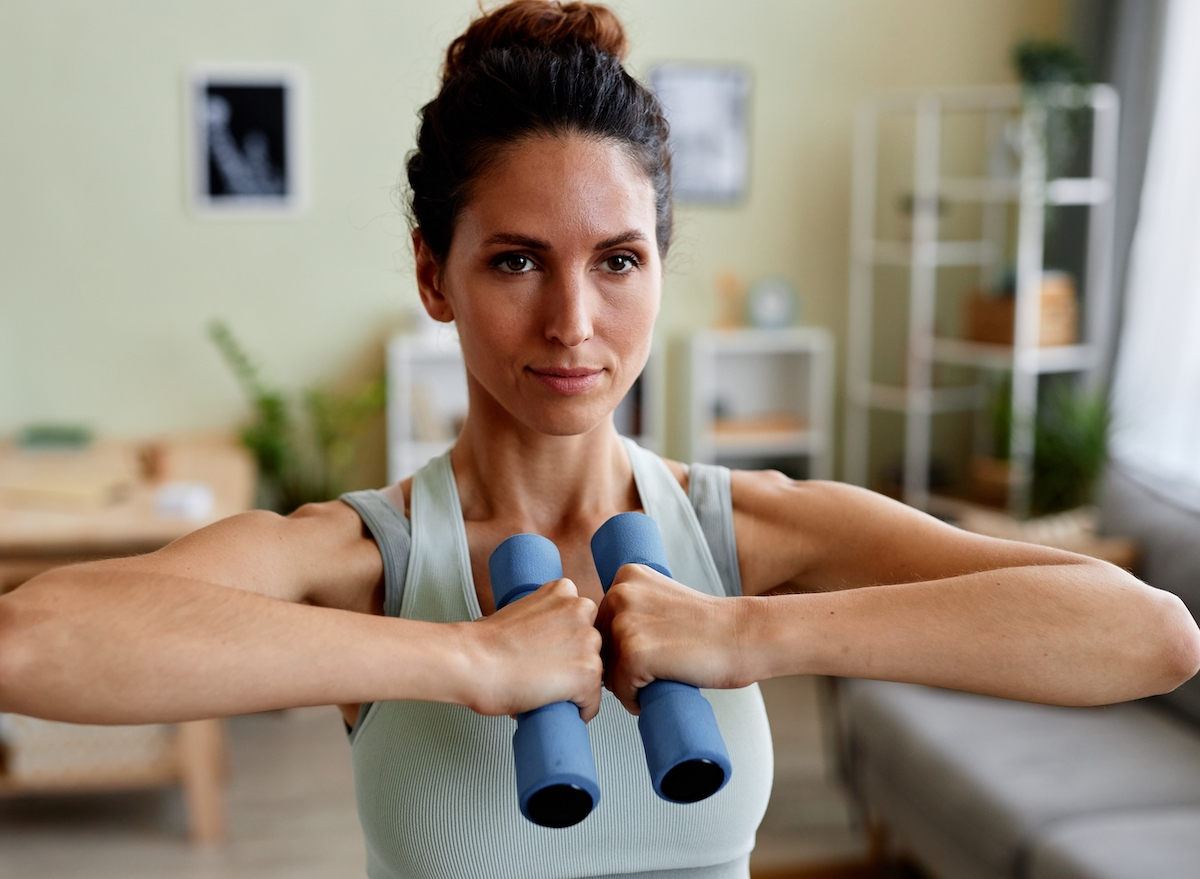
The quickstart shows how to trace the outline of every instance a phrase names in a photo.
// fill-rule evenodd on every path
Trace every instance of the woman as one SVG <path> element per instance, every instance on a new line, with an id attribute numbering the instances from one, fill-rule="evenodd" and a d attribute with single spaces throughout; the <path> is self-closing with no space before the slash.
<path id="1" fill-rule="evenodd" d="M 656 100 L 621 68 L 626 39 L 614 15 L 599 6 L 519 0 L 477 20 L 450 46 L 440 95 L 424 108 L 418 146 L 408 162 L 418 286 L 430 316 L 457 324 L 469 378 L 470 413 L 453 450 L 399 485 L 303 508 L 286 519 L 261 511 L 230 518 L 149 555 L 48 571 L 0 601 L 0 710 L 83 723 L 174 721 L 301 705 L 340 704 L 349 724 L 371 876 L 609 876 L 742 877 L 771 784 L 770 741 L 755 680 L 808 672 L 917 682 L 1027 700 L 1082 705 L 1118 701 L 1171 690 L 1200 665 L 1200 633 L 1181 602 L 1108 565 L 1064 552 L 971 536 L 869 492 L 834 483 L 794 482 L 776 473 L 727 471 L 664 461 L 619 439 L 611 415 L 647 360 L 671 226 L 666 126 Z M 515 808 L 508 715 L 559 700 L 574 701 L 590 724 L 604 796 L 594 813 L 576 827 L 552 831 L 526 823 Z M 679 807 L 656 799 L 647 784 L 634 719 L 638 688 L 660 677 L 708 687 L 736 769 L 728 787 L 702 803 Z M 610 515 L 639 508 L 660 522 L 678 581 L 629 565 L 604 597 L 589 552 L 589 537 Z M 542 533 L 560 547 L 566 577 L 494 614 L 486 560 L 500 541 L 517 532 Z M 629 711 L 601 698 L 602 682 Z"/>

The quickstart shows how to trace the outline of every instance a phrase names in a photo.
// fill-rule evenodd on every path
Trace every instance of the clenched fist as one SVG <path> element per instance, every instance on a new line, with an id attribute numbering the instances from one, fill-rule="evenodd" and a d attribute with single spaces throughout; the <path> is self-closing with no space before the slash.
<path id="1" fill-rule="evenodd" d="M 656 679 L 674 680 L 708 688 L 734 688 L 748 685 L 754 678 L 746 678 L 744 648 L 740 638 L 741 600 L 708 596 L 680 584 L 643 565 L 626 565 L 620 569 L 600 606 L 596 624 L 602 634 L 605 684 L 632 714 L 638 714 L 637 691 Z"/>
<path id="2" fill-rule="evenodd" d="M 468 626 L 474 692 L 468 706 L 482 715 L 515 714 L 555 702 L 570 701 L 579 706 L 581 717 L 588 722 L 599 710 L 603 670 L 600 654 L 601 637 L 594 625 L 598 609 L 592 600 L 579 597 L 575 584 L 567 578 L 549 582 L 532 593 L 485 618 L 464 625 Z"/>

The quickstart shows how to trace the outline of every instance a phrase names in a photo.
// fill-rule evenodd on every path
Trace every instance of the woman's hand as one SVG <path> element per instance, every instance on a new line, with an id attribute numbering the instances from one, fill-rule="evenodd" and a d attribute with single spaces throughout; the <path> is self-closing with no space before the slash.
<path id="1" fill-rule="evenodd" d="M 592 600 L 580 597 L 572 580 L 561 579 L 545 584 L 535 592 L 478 621 L 464 624 L 472 646 L 472 675 L 475 683 L 467 705 L 484 715 L 516 714 L 559 701 L 570 701 L 578 705 L 583 721 L 590 721 L 599 711 L 603 670 L 600 654 L 601 638 L 594 625 L 598 608 Z"/>
<path id="2" fill-rule="evenodd" d="M 755 679 L 747 674 L 749 666 L 739 634 L 740 603 L 735 599 L 713 597 L 695 591 L 643 565 L 625 565 L 618 572 L 599 609 L 597 625 L 604 638 L 605 684 L 631 713 L 639 714 L 638 691 L 656 679 L 669 679 L 712 688 L 733 688 L 747 685 Z"/>

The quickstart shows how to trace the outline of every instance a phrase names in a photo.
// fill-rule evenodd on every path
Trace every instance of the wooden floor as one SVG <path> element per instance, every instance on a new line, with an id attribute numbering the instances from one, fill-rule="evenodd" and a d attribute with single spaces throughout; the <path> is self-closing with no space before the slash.
<path id="1" fill-rule="evenodd" d="M 326 879 L 361 879 L 366 874 L 363 844 L 355 810 L 348 747 L 338 714 L 331 709 L 305 709 L 274 714 L 235 718 L 229 723 L 233 780 L 228 794 L 229 840 L 223 847 L 208 849 L 188 845 L 182 799 L 173 791 L 0 800 L 0 879 Z M 776 743 L 776 784 L 752 860 L 753 879 L 915 879 L 915 874 L 866 867 L 866 842 L 844 794 L 831 781 L 813 681 L 803 678 L 771 680 L 763 687 Z"/>

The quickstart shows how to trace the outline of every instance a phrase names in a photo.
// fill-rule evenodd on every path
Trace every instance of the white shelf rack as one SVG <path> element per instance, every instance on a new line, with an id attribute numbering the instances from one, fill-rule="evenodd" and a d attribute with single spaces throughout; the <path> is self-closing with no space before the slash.
<path id="1" fill-rule="evenodd" d="M 801 458 L 808 460 L 808 477 L 828 479 L 832 477 L 832 410 L 833 342 L 829 332 L 819 328 L 796 328 L 776 330 L 726 330 L 700 332 L 689 339 L 690 426 L 691 458 L 696 461 L 734 464 L 746 459 Z"/>
<path id="2" fill-rule="evenodd" d="M 983 387 L 934 387 L 934 366 L 941 363 L 1012 372 L 1012 408 L 1010 510 L 1019 516 L 1028 512 L 1039 375 L 1058 372 L 1080 372 L 1094 389 L 1102 383 L 1103 355 L 1109 333 L 1118 99 L 1111 86 L 1042 89 L 1033 101 L 1017 86 L 888 93 L 861 103 L 856 119 L 852 206 L 845 467 L 846 481 L 865 486 L 868 480 L 870 410 L 885 409 L 904 413 L 903 495 L 906 502 L 923 509 L 928 506 L 933 413 L 983 406 Z M 978 266 L 984 279 L 996 279 L 1007 255 L 1008 210 L 1016 205 L 1016 288 L 1014 345 L 992 345 L 935 336 L 934 323 L 940 267 Z M 1038 347 L 1046 206 L 1087 206 L 1088 212 L 1085 280 L 1080 298 L 1084 318 L 1079 345 Z M 915 122 L 912 241 L 877 239 L 879 136 L 881 118 L 903 113 Z M 873 382 L 872 343 L 876 267 L 885 265 L 909 267 L 906 384 L 888 387 Z M 1048 110 L 1090 109 L 1092 122 L 1090 176 L 1048 179 L 1044 142 Z M 946 114 L 983 114 L 988 171 L 985 177 L 943 177 L 941 167 L 942 135 Z M 939 240 L 939 202 L 975 202 L 982 206 L 979 241 Z M 1005 159 L 1005 138 L 1017 140 L 1015 169 Z"/>
<path id="3" fill-rule="evenodd" d="M 388 384 L 387 417 L 388 479 L 392 482 L 404 479 L 452 445 L 467 411 L 468 395 L 465 370 L 458 338 L 451 327 L 440 327 L 427 334 L 400 334 L 389 340 L 386 356 Z M 665 429 L 665 398 L 664 369 L 659 345 L 655 345 L 645 369 L 614 413 L 614 421 L 618 430 L 652 451 L 662 452 Z"/>

